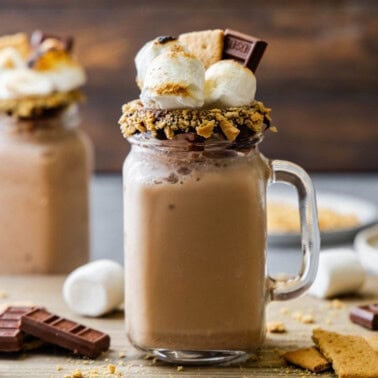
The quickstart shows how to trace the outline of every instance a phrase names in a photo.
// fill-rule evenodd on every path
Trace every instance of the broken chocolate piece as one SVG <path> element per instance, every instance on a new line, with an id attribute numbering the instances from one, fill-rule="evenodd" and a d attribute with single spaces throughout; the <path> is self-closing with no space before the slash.
<path id="1" fill-rule="evenodd" d="M 110 344 L 110 337 L 104 333 L 85 326 L 51 313 L 41 308 L 36 308 L 22 316 L 21 321 L 21 331 L 35 336 L 46 342 L 71 350 L 75 353 L 87 356 L 91 358 L 95 358 L 108 349 Z"/>
<path id="2" fill-rule="evenodd" d="M 15 352 L 20 351 L 23 347 L 23 335 L 20 329 L 21 317 L 32 310 L 32 307 L 8 307 L 0 316 L 0 352 Z"/>
<path id="3" fill-rule="evenodd" d="M 161 44 L 164 44 L 169 42 L 177 40 L 177 38 L 176 37 L 168 36 L 160 36 L 155 39 Z"/>
<path id="4" fill-rule="evenodd" d="M 54 39 L 62 43 L 62 45 L 65 51 L 70 52 L 72 51 L 74 41 L 72 36 L 64 37 L 45 33 L 39 30 L 35 30 L 32 34 L 30 40 L 31 44 L 34 48 L 38 48 L 40 44 L 44 42 L 47 39 Z"/>
<path id="5" fill-rule="evenodd" d="M 253 72 L 255 72 L 267 46 L 267 42 L 266 42 L 255 37 L 244 34 L 227 28 L 224 34 L 224 38 L 223 59 L 233 59 L 241 63 L 245 66 L 249 68 Z"/>
<path id="6" fill-rule="evenodd" d="M 366 328 L 373 330 L 378 330 L 378 303 L 373 304 L 361 306 L 352 308 L 350 315 L 350 320 L 354 323 L 358 324 Z"/>

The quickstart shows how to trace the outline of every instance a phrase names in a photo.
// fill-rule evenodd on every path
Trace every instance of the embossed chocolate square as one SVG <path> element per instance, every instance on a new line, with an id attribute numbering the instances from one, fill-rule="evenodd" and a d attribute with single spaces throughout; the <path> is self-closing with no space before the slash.
<path id="1" fill-rule="evenodd" d="M 350 315 L 350 320 L 355 323 L 372 330 L 378 330 L 378 303 L 367 305 L 352 308 Z"/>
<path id="2" fill-rule="evenodd" d="M 23 348 L 24 344 L 24 336 L 20 329 L 20 325 L 21 317 L 26 313 L 32 310 L 34 307 L 24 307 L 10 306 L 3 311 L 0 315 L 0 352 L 14 352 L 19 351 Z"/>
<path id="3" fill-rule="evenodd" d="M 230 29 L 226 29 L 224 34 L 224 38 L 223 59 L 233 59 L 238 61 L 251 70 L 255 72 L 260 61 L 264 53 L 268 43 L 264 41 L 252 36 L 235 31 Z"/>

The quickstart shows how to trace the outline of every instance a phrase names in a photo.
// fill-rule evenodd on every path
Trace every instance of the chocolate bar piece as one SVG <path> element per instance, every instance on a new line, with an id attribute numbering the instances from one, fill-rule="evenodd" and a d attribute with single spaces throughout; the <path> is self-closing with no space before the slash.
<path id="1" fill-rule="evenodd" d="M 39 45 L 44 41 L 49 38 L 54 39 L 62 43 L 64 50 L 68 52 L 72 52 L 74 41 L 72 36 L 64 37 L 45 33 L 39 30 L 35 30 L 32 34 L 30 40 L 31 44 L 34 48 L 38 48 Z"/>
<path id="2" fill-rule="evenodd" d="M 352 308 L 350 315 L 350 320 L 355 323 L 372 330 L 378 330 L 378 303 L 373 304 L 361 306 Z"/>
<path id="3" fill-rule="evenodd" d="M 30 312 L 34 308 L 30 307 L 23 307 L 9 306 L 0 316 L 0 352 L 15 352 L 20 351 L 23 347 L 23 342 L 24 340 L 23 335 L 20 329 L 21 317 L 26 313 Z"/>
<path id="4" fill-rule="evenodd" d="M 226 29 L 224 34 L 224 38 L 223 59 L 233 59 L 238 61 L 251 70 L 255 72 L 267 46 L 267 42 L 266 42 L 255 37 L 244 34 L 230 29 Z"/>
<path id="5" fill-rule="evenodd" d="M 21 321 L 21 330 L 26 333 L 30 334 L 37 337 L 46 342 L 71 350 L 75 353 L 87 356 L 94 359 L 104 351 L 108 350 L 110 343 L 110 337 L 106 334 L 51 313 L 41 308 L 36 308 L 22 316 Z"/>

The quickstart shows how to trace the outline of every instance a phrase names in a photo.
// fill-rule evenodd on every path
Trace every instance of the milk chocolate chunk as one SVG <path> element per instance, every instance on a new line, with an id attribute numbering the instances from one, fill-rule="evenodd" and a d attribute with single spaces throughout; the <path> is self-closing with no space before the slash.
<path id="1" fill-rule="evenodd" d="M 72 51 L 74 42 L 73 37 L 69 36 L 65 37 L 45 33 L 39 30 L 35 30 L 32 34 L 30 40 L 31 44 L 34 48 L 38 48 L 40 44 L 44 42 L 47 39 L 54 39 L 62 43 L 62 45 L 65 51 L 70 52 Z"/>
<path id="2" fill-rule="evenodd" d="M 245 66 L 249 68 L 253 72 L 255 72 L 267 46 L 267 42 L 266 42 L 255 37 L 244 34 L 227 28 L 224 34 L 224 38 L 223 59 L 233 59 L 241 63 Z"/>
<path id="3" fill-rule="evenodd" d="M 110 338 L 107 334 L 85 326 L 51 313 L 41 308 L 36 308 L 22 316 L 21 321 L 21 331 L 35 336 L 46 342 L 71 350 L 75 353 L 93 358 L 97 357 L 104 351 L 108 350 L 110 343 Z"/>
<path id="4" fill-rule="evenodd" d="M 372 330 L 378 330 L 378 303 L 374 303 L 376 304 L 371 304 L 352 308 L 350 315 L 350 320 L 355 323 Z"/>
<path id="5" fill-rule="evenodd" d="M 157 40 L 160 44 L 164 44 L 169 42 L 177 40 L 177 38 L 176 37 L 168 36 L 160 36 L 156 38 Z"/>
<path id="6" fill-rule="evenodd" d="M 4 312 L 0 314 L 0 352 L 15 352 L 20 351 L 23 347 L 23 340 L 24 342 L 23 334 L 20 329 L 21 317 L 26 313 L 31 311 L 33 307 L 8 307 Z"/>

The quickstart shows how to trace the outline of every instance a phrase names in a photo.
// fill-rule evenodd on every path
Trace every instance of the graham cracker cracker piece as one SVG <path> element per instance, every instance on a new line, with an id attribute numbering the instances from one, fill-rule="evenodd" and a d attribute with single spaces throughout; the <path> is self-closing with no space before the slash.
<path id="1" fill-rule="evenodd" d="M 220 28 L 215 30 L 209 30 L 186 33 L 180 35 L 178 39 L 181 43 L 185 45 L 191 54 L 192 54 L 202 61 L 206 69 L 211 65 L 222 59 L 223 50 L 223 46 L 224 32 Z"/>
<path id="2" fill-rule="evenodd" d="M 310 347 L 308 348 L 303 348 L 292 351 L 287 352 L 283 354 L 283 358 L 288 362 L 302 368 L 307 369 L 311 371 L 316 373 L 324 371 L 331 367 L 331 363 L 314 347 Z"/>
<path id="3" fill-rule="evenodd" d="M 375 336 L 365 336 L 365 338 L 370 346 L 378 353 L 378 335 L 373 335 Z"/>
<path id="4" fill-rule="evenodd" d="M 319 328 L 313 330 L 312 338 L 326 358 L 330 360 L 335 371 L 339 378 L 374 378 L 378 377 L 378 358 L 376 353 L 370 346 L 364 338 L 360 336 L 339 334 L 335 332 L 327 331 Z"/>

